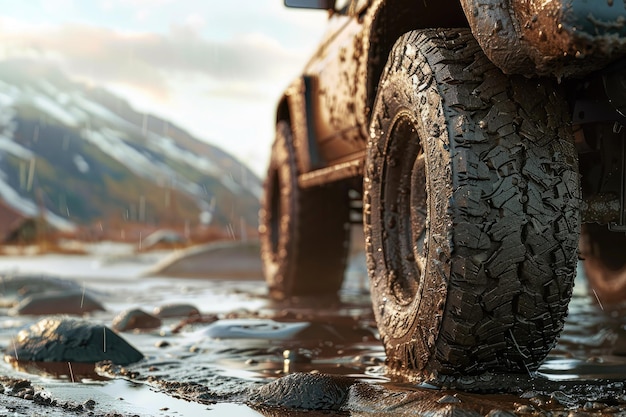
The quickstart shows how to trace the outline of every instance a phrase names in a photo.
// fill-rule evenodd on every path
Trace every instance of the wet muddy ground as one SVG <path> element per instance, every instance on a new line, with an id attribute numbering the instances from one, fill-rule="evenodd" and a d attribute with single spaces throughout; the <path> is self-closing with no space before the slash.
<path id="1" fill-rule="evenodd" d="M 534 378 L 524 375 L 486 377 L 446 383 L 463 389 L 439 389 L 429 385 L 415 386 L 391 380 L 385 372 L 383 349 L 379 341 L 370 305 L 363 254 L 354 254 L 342 292 L 337 298 L 292 300 L 289 304 L 270 302 L 260 274 L 251 275 L 248 261 L 243 275 L 231 257 L 217 256 L 234 264 L 232 275 L 210 265 L 196 264 L 201 276 L 217 270 L 217 275 L 191 278 L 188 269 L 183 277 L 168 269 L 170 275 L 150 276 L 145 275 L 171 254 L 165 251 L 135 255 L 130 247 L 100 245 L 84 256 L 51 255 L 31 257 L 0 257 L 0 271 L 11 273 L 39 272 L 69 280 L 106 309 L 102 311 L 95 310 L 84 316 L 88 322 L 112 327 L 117 315 L 132 308 L 156 315 L 172 304 L 177 306 L 171 314 L 163 314 L 155 329 L 122 330 L 117 333 L 146 356 L 141 362 L 122 367 L 104 363 L 94 366 L 62 362 L 50 363 L 15 361 L 17 334 L 43 317 L 35 314 L 20 315 L 15 302 L 26 294 L 14 294 L 9 286 L 3 286 L 0 309 L 0 346 L 6 358 L 0 365 L 0 415 L 19 415 L 260 416 L 325 415 L 384 416 L 487 415 L 551 415 L 626 414 L 626 318 L 623 310 L 602 308 L 588 292 L 581 271 L 565 330 L 556 348 Z M 479 393 L 471 391 L 495 391 L 500 393 Z"/>

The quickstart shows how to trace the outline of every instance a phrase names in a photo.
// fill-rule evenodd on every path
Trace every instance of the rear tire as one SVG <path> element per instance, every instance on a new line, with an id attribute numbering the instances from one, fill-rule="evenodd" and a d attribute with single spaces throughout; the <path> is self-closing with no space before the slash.
<path id="1" fill-rule="evenodd" d="M 261 253 L 266 281 L 272 298 L 280 300 L 293 296 L 336 294 L 342 285 L 348 250 L 349 227 L 349 208 L 348 189 L 342 182 L 304 189 L 299 187 L 296 154 L 293 144 L 290 126 L 283 121 L 278 123 L 267 176 L 264 186 L 264 196 L 260 213 L 260 231 Z"/>
<path id="2" fill-rule="evenodd" d="M 373 111 L 364 184 L 364 211 L 367 259 L 375 315 L 391 369 L 419 380 L 436 374 L 463 375 L 491 372 L 534 372 L 554 345 L 563 326 L 575 274 L 579 228 L 579 192 L 577 158 L 568 124 L 567 105 L 550 82 L 503 75 L 485 56 L 467 29 L 414 31 L 403 36 L 394 46 L 380 83 Z"/>

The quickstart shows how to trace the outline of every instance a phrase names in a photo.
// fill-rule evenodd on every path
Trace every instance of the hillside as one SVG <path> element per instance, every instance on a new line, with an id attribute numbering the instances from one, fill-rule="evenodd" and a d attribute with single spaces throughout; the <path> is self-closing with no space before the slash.
<path id="1" fill-rule="evenodd" d="M 194 138 L 182 129 L 163 119 L 137 112 L 125 101 L 104 90 L 72 82 L 56 69 L 24 61 L 2 61 L 0 68 L 0 199 L 26 216 L 35 216 L 44 211 L 47 220 L 57 228 L 68 230 L 97 224 L 122 225 L 126 222 L 152 225 L 158 227 L 209 225 L 236 230 L 243 227 L 256 228 L 261 182 L 249 169 L 223 150 Z"/>

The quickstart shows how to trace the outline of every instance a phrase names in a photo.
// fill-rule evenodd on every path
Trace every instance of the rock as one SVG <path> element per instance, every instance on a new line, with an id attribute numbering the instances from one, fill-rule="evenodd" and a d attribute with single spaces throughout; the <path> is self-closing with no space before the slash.
<path id="1" fill-rule="evenodd" d="M 250 279 L 263 277 L 259 246 L 259 242 L 217 242 L 204 245 L 195 246 L 175 253 L 165 259 L 145 275 L 152 276 L 193 277 L 212 277 L 233 279 L 235 278 Z"/>
<path id="2" fill-rule="evenodd" d="M 11 296 L 15 298 L 21 298 L 28 295 L 51 292 L 69 291 L 74 292 L 82 292 L 83 287 L 73 281 L 52 276 L 44 275 L 16 274 L 18 275 L 6 275 L 0 276 L 0 293 L 4 297 Z"/>
<path id="3" fill-rule="evenodd" d="M 87 399 L 83 404 L 86 409 L 90 410 L 94 410 L 96 403 L 96 401 L 92 399 Z"/>
<path id="4" fill-rule="evenodd" d="M 58 292 L 34 294 L 24 299 L 15 307 L 9 313 L 13 315 L 58 315 L 62 314 L 75 315 L 81 315 L 96 311 L 105 311 L 105 308 L 96 300 L 88 294 L 81 292 L 71 291 L 69 292 Z"/>
<path id="5" fill-rule="evenodd" d="M 315 373 L 293 373 L 269 383 L 255 390 L 250 397 L 250 403 L 266 406 L 278 406 L 297 409 L 312 410 L 339 410 L 347 399 L 350 386 L 354 384 L 356 380 L 346 377 Z"/>
<path id="6" fill-rule="evenodd" d="M 340 324 L 332 324 L 312 322 L 282 322 L 269 319 L 222 319 L 207 326 L 203 331 L 206 336 L 217 339 L 258 339 L 281 340 L 294 340 L 310 342 L 341 343 L 353 340 L 363 340 L 367 338 L 373 338 L 372 333 L 368 330 Z"/>
<path id="7" fill-rule="evenodd" d="M 112 324 L 113 329 L 117 331 L 140 330 L 151 330 L 160 327 L 162 323 L 161 319 L 140 309 L 130 309 L 120 313 L 113 319 Z"/>
<path id="8" fill-rule="evenodd" d="M 205 336 L 215 339 L 260 339 L 283 340 L 291 340 L 298 337 L 301 332 L 309 327 L 312 323 L 302 322 L 279 322 L 268 319 L 222 319 L 211 324 L 202 331 Z"/>
<path id="9" fill-rule="evenodd" d="M 437 402 L 439 404 L 454 404 L 459 403 L 461 402 L 457 396 L 447 394 L 447 395 L 442 396 Z"/>
<path id="10" fill-rule="evenodd" d="M 173 318 L 188 317 L 199 316 L 200 314 L 199 310 L 195 306 L 188 304 L 169 304 L 154 308 L 153 313 L 156 316 L 162 319 L 167 318 Z"/>
<path id="11" fill-rule="evenodd" d="M 84 320 L 69 318 L 46 318 L 19 332 L 13 343 L 7 347 L 5 354 L 21 361 L 56 362 L 70 362 L 93 363 L 105 360 L 121 365 L 127 365 L 143 359 L 143 355 L 121 337 L 105 326 L 90 323 Z"/>

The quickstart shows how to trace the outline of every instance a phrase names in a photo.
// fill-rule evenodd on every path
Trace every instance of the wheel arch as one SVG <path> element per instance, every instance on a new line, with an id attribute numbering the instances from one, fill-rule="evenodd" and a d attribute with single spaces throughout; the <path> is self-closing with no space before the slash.
<path id="1" fill-rule="evenodd" d="M 403 34 L 412 30 L 428 28 L 457 28 L 470 27 L 459 0 L 375 0 L 369 9 L 366 17 L 369 21 L 364 25 L 369 31 L 368 35 L 369 41 L 367 57 L 366 104 L 365 102 L 366 120 L 369 120 L 378 88 L 378 84 L 390 53 L 394 44 Z"/>
<path id="2" fill-rule="evenodd" d="M 283 94 L 278 103 L 276 111 L 276 118 L 275 123 L 277 124 L 281 121 L 285 121 L 289 123 L 291 122 L 291 117 L 290 112 L 289 101 L 287 95 Z"/>
<path id="3" fill-rule="evenodd" d="M 316 80 L 314 76 L 303 75 L 292 82 L 279 101 L 276 112 L 276 124 L 284 120 L 291 126 L 292 136 L 292 141 L 296 154 L 296 160 L 299 174 L 306 173 L 318 168 L 325 166 L 318 149 L 315 122 L 314 107 L 312 104 L 314 87 Z"/>

